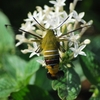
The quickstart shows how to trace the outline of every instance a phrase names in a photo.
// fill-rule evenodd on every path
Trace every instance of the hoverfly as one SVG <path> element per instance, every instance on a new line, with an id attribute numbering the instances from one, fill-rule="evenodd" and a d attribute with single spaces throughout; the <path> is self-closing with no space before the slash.
<path id="1" fill-rule="evenodd" d="M 45 30 L 46 30 L 46 34 L 43 38 L 35 34 L 29 32 L 22 29 L 19 29 L 19 31 L 27 33 L 32 35 L 38 39 L 32 41 L 35 42 L 39 42 L 40 44 L 38 52 L 42 52 L 43 57 L 44 55 L 45 64 L 46 62 L 46 67 L 48 71 L 47 73 L 47 77 L 52 80 L 56 80 L 64 75 L 64 73 L 62 70 L 61 71 L 59 66 L 60 60 L 60 56 L 59 52 L 60 48 L 60 43 L 61 41 L 65 41 L 66 40 L 60 38 L 68 34 L 81 29 L 85 27 L 89 26 L 89 25 L 82 27 L 78 28 L 67 33 L 63 34 L 58 37 L 55 35 L 55 31 L 54 30 L 60 27 L 69 17 L 65 19 L 63 23 L 62 23 L 57 27 L 54 29 L 45 29 L 33 16 L 33 19 L 37 22 L 39 26 Z M 7 27 L 12 25 L 5 25 Z"/>

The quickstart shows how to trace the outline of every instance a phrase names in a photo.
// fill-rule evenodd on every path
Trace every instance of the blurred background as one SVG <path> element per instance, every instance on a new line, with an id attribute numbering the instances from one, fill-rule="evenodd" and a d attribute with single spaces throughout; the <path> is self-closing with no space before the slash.
<path id="1" fill-rule="evenodd" d="M 23 19 L 27 18 L 27 16 L 28 12 L 32 12 L 33 13 L 34 9 L 35 11 L 36 6 L 40 6 L 43 7 L 45 5 L 52 6 L 49 2 L 48 0 L 1 0 L 0 3 L 0 11 L 1 11 L 7 16 L 10 21 L 11 25 L 15 27 L 20 27 L 22 22 L 24 22 Z M 76 9 L 75 9 L 78 13 L 83 12 L 85 12 L 85 17 L 83 18 L 87 21 L 91 20 L 92 18 L 93 22 L 93 27 L 89 30 L 88 31 L 89 36 L 91 37 L 100 35 L 100 0 L 79 0 L 79 1 L 76 6 Z M 82 84 L 83 86 L 82 90 L 77 100 L 88 100 L 88 99 L 91 94 L 91 93 L 88 92 L 88 90 L 90 86 L 90 85 L 89 81 L 85 80 Z M 69 6 L 70 2 L 74 1 L 72 0 L 66 0 L 66 4 L 65 9 L 68 13 L 69 10 Z M 22 56 L 23 58 L 27 60 L 28 56 L 26 55 L 24 55 L 24 57 Z M 52 93 L 50 94 L 55 96 L 56 95 L 55 91 L 54 93 L 50 92 Z M 57 100 L 59 100 L 58 98 L 57 96 Z M 7 24 L 9 23 L 4 23 Z M 20 55 L 21 57 L 21 54 L 19 54 Z"/>

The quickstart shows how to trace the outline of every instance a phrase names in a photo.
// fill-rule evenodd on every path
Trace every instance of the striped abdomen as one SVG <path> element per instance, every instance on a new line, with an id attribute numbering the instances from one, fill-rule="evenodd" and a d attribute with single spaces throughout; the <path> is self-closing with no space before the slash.
<path id="1" fill-rule="evenodd" d="M 59 41 L 56 37 L 53 30 L 47 30 L 47 32 L 43 39 L 42 39 L 41 43 L 41 47 L 44 58 L 45 60 L 47 70 L 48 68 L 48 73 L 47 74 L 48 78 L 53 79 L 58 79 L 58 77 L 62 76 L 64 74 L 62 70 L 61 72 L 59 69 L 59 54 L 58 50 L 60 45 L 59 42 Z"/>
<path id="2" fill-rule="evenodd" d="M 47 65 L 51 66 L 52 68 L 56 65 L 59 64 L 59 54 L 58 50 L 45 50 L 44 52 L 44 56 L 46 64 Z"/>
<path id="3" fill-rule="evenodd" d="M 48 73 L 47 74 L 48 78 L 53 80 L 57 79 L 62 76 L 64 75 L 63 71 L 59 70 L 59 54 L 58 50 L 46 50 L 44 52 L 44 56 L 47 67 L 46 65 L 47 70 L 48 68 Z"/>

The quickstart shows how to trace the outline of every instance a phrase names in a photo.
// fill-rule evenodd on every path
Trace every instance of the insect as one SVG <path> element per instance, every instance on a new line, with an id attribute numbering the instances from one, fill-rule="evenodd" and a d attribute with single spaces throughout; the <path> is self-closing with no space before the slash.
<path id="1" fill-rule="evenodd" d="M 39 42 L 40 44 L 39 50 L 35 51 L 37 52 L 42 51 L 42 55 L 43 54 L 46 65 L 47 71 L 48 69 L 47 76 L 48 78 L 52 80 L 55 80 L 63 76 L 64 74 L 64 72 L 62 70 L 61 71 L 59 66 L 60 60 L 59 61 L 60 57 L 59 53 L 60 47 L 60 41 L 64 41 L 64 40 L 60 38 L 68 34 L 83 28 L 84 27 L 81 27 L 77 29 L 71 31 L 65 34 L 61 35 L 58 37 L 56 37 L 54 29 L 46 29 L 33 17 L 36 22 L 44 29 L 46 30 L 46 34 L 43 38 L 35 34 L 25 31 L 21 29 L 18 29 L 21 31 L 32 35 L 36 37 L 38 39 L 32 41 L 35 42 Z M 57 27 L 57 28 L 61 26 L 68 18 L 66 18 L 66 20 L 61 24 Z M 9 26 L 11 25 L 6 25 L 6 27 Z M 83 26 L 86 27 L 88 26 Z"/>
<path id="2" fill-rule="evenodd" d="M 42 40 L 41 45 L 42 50 L 43 48 L 43 53 L 45 60 L 47 66 L 45 67 L 49 70 L 48 71 L 47 75 L 49 79 L 58 79 L 56 78 L 60 77 L 64 75 L 63 71 L 59 70 L 59 59 L 60 55 L 59 57 L 59 51 L 58 50 L 60 49 L 60 45 L 59 40 L 55 35 L 53 30 L 47 30 L 47 32 L 45 36 Z"/>

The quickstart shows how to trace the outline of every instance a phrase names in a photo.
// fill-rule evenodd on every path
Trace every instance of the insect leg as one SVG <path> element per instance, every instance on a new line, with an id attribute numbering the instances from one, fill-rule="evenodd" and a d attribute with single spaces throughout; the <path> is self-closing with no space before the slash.
<path id="1" fill-rule="evenodd" d="M 63 52 L 65 52 L 66 51 L 64 47 L 60 44 L 59 46 L 59 50 Z M 61 39 L 57 38 L 58 42 L 63 42 L 68 40 L 66 39 Z"/>
<path id="2" fill-rule="evenodd" d="M 40 48 L 40 44 L 35 51 L 37 53 L 41 52 L 43 50 Z"/>

